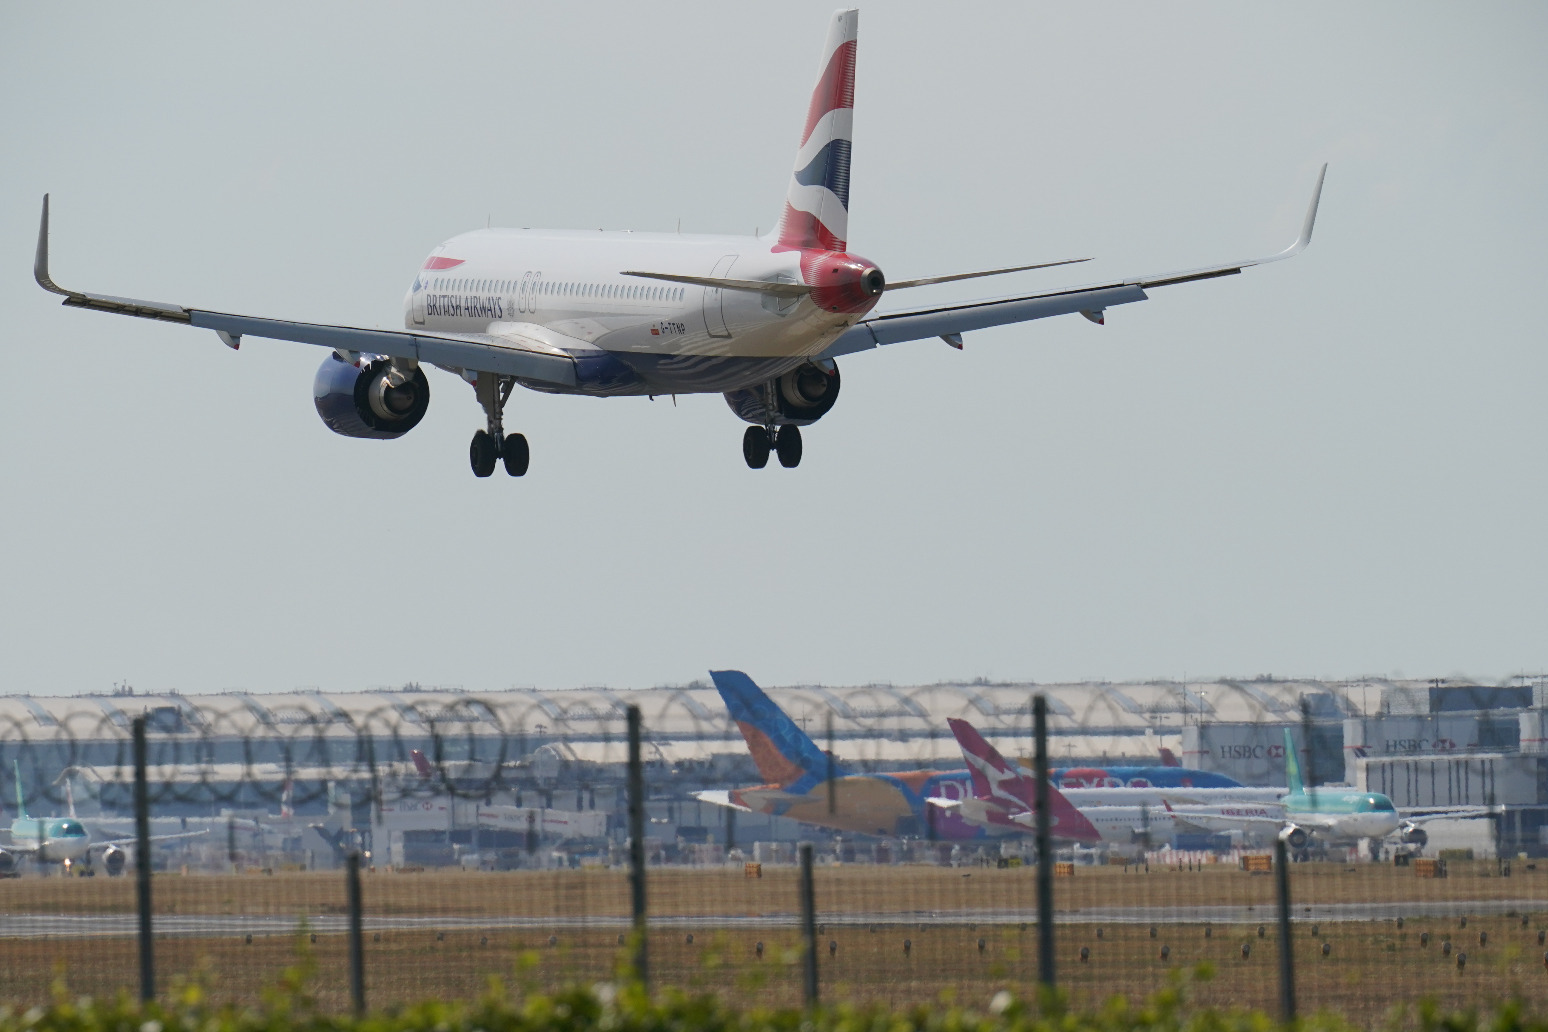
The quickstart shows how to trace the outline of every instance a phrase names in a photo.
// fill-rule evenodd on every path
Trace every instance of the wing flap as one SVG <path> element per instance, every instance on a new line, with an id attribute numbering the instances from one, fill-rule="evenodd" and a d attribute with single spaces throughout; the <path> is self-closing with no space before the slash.
<path id="1" fill-rule="evenodd" d="M 845 331 L 820 356 L 826 360 L 884 345 L 934 337 L 949 337 L 978 329 L 1080 312 L 1089 314 L 1100 322 L 1099 312 L 1108 307 L 1147 299 L 1146 289 L 1235 275 L 1250 267 L 1294 257 L 1310 243 L 1327 169 L 1323 164 L 1298 236 L 1290 246 L 1272 255 L 1239 262 L 1132 278 L 1121 282 L 1088 286 L 1047 294 L 1007 298 L 871 316 Z"/>
<path id="2" fill-rule="evenodd" d="M 960 333 L 1002 325 L 1085 311 L 1097 311 L 1116 305 L 1146 300 L 1147 295 L 1137 284 L 1113 284 L 1099 287 L 973 303 L 878 316 L 858 323 L 839 337 L 823 354 L 823 358 L 832 358 L 889 344 Z"/>

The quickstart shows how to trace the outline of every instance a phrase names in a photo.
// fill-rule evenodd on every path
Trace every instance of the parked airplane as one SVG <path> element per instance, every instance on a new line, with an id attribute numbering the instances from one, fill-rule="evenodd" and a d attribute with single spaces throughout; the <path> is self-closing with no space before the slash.
<path id="1" fill-rule="evenodd" d="M 1187 830 L 1174 818 L 1166 800 L 1173 794 L 1186 798 L 1224 800 L 1190 804 L 1197 813 L 1209 812 L 1274 815 L 1280 812 L 1273 790 L 1249 789 L 1215 790 L 1139 788 L 1131 789 L 1063 789 L 1063 795 L 1076 807 L 1095 834 L 1086 841 L 1122 852 L 1148 849 L 1172 839 L 1179 830 Z M 1007 760 L 968 721 L 953 719 L 948 722 L 968 764 L 972 794 L 964 798 L 932 798 L 929 804 L 960 813 L 965 820 L 989 826 L 1017 828 L 1025 834 L 1035 828 L 1035 774 Z M 1255 801 L 1253 797 L 1234 798 L 1247 792 L 1268 801 Z M 1128 800 L 1113 803 L 1103 800 Z"/>
<path id="2" fill-rule="evenodd" d="M 94 834 L 76 813 L 73 791 L 66 780 L 67 817 L 29 817 L 26 812 L 19 764 L 13 761 L 16 784 L 17 815 L 10 824 L 10 843 L 0 848 L 0 878 L 17 875 L 20 858 L 27 857 L 40 864 L 59 863 L 68 873 L 76 863 L 84 863 L 85 873 L 93 873 L 93 853 L 100 855 L 104 868 L 111 877 L 123 873 L 129 849 L 135 845 L 137 837 L 107 837 Z M 201 832 L 151 835 L 152 842 L 194 837 L 205 833 Z"/>
<path id="3" fill-rule="evenodd" d="M 405 299 L 402 332 L 306 323 L 64 289 L 51 280 L 48 259 L 48 199 L 45 195 L 34 270 L 36 282 L 71 306 L 208 328 L 234 350 L 245 336 L 296 341 L 330 348 L 313 384 L 316 410 L 329 429 L 346 437 L 397 439 L 421 422 L 430 400 L 424 364 L 450 371 L 472 386 L 486 422 L 469 444 L 474 475 L 487 478 L 501 462 L 512 477 L 527 473 L 530 452 L 525 435 L 505 432 L 504 409 L 516 385 L 542 392 L 599 397 L 721 392 L 734 413 L 749 424 L 741 446 L 748 466 L 762 469 L 772 449 L 786 468 L 798 465 L 802 455 L 801 428 L 819 420 L 836 402 L 841 381 L 835 358 L 901 342 L 939 337 L 959 350 L 968 331 L 1078 312 L 1099 325 L 1110 307 L 1146 300 L 1151 288 L 1223 276 L 1298 254 L 1310 240 L 1326 166 L 1322 169 L 1298 238 L 1285 251 L 1263 258 L 1001 298 L 877 313 L 874 309 L 886 292 L 1068 264 L 1076 259 L 889 282 L 877 264 L 847 249 L 858 11 L 845 9 L 833 15 L 777 228 L 762 237 L 486 229 L 455 236 L 435 249 L 414 277 Z"/>
<path id="4" fill-rule="evenodd" d="M 1262 797 L 1264 789 L 1244 789 L 1236 781 L 1214 772 L 1164 765 L 1160 766 L 1132 766 L 1057 768 L 1051 772 L 1055 785 L 1088 802 L 1138 800 L 1153 797 L 1142 794 L 1152 787 L 1179 789 L 1176 799 L 1204 799 L 1192 789 L 1233 789 L 1253 799 Z M 775 762 L 767 740 L 792 733 L 800 738 L 783 744 L 794 753 L 807 750 L 819 757 L 824 755 L 750 677 L 741 671 L 711 671 L 711 678 L 748 744 L 759 770 L 768 781 L 781 783 L 795 776 Z M 941 771 L 943 790 L 948 796 L 967 797 L 970 793 L 968 769 Z"/>
<path id="5" fill-rule="evenodd" d="M 757 812 L 791 817 L 809 823 L 869 834 L 930 837 L 946 840 L 973 839 L 1015 832 L 1012 823 L 977 819 L 978 809 L 969 801 L 965 811 L 939 802 L 971 800 L 973 796 L 968 769 L 907 771 L 881 774 L 855 773 L 827 754 L 747 675 L 740 671 L 710 671 L 712 679 L 745 740 L 765 786 L 697 793 L 700 800 Z M 1072 841 L 1094 842 L 1099 836 L 1070 804 L 1082 793 L 1142 791 L 1138 789 L 1079 789 L 1056 793 L 1051 809 L 1058 837 Z M 1191 791 L 1179 790 L 1183 798 L 1195 798 Z M 1201 775 L 1181 768 L 1160 768 Z"/>
<path id="6" fill-rule="evenodd" d="M 1347 845 L 1370 839 L 1372 856 L 1378 855 L 1382 843 L 1396 832 L 1402 842 L 1422 848 L 1428 837 L 1422 826 L 1436 820 L 1490 817 L 1489 809 L 1481 807 L 1432 808 L 1400 811 L 1386 794 L 1334 787 L 1310 788 L 1304 786 L 1290 730 L 1284 730 L 1288 793 L 1281 799 L 1281 813 L 1270 817 L 1251 814 L 1214 814 L 1186 805 L 1170 809 L 1172 818 L 1183 825 L 1205 831 L 1268 830 L 1282 835 L 1291 848 L 1302 852 L 1315 845 Z"/>

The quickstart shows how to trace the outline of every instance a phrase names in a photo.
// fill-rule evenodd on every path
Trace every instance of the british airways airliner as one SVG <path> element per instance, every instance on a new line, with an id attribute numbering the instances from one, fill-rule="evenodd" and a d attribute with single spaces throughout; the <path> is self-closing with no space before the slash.
<path id="1" fill-rule="evenodd" d="M 397 439 L 421 422 L 430 400 L 427 363 L 459 376 L 472 387 L 486 420 L 469 445 L 474 475 L 489 477 L 500 463 L 512 477 L 527 473 L 530 449 L 524 434 L 505 432 L 504 411 L 514 388 L 593 397 L 720 393 L 747 426 L 741 443 L 748 466 L 762 469 L 773 452 L 785 468 L 800 464 L 802 431 L 832 409 L 840 390 L 836 358 L 901 342 L 939 337 L 960 349 L 964 332 L 1076 312 L 1099 324 L 1109 307 L 1145 300 L 1150 288 L 1223 276 L 1299 253 L 1309 243 L 1326 166 L 1322 170 L 1299 236 L 1290 247 L 1270 257 L 1041 293 L 899 311 L 875 311 L 884 294 L 908 288 L 1069 264 L 1077 259 L 889 282 L 876 263 L 847 249 L 858 11 L 841 10 L 832 19 L 777 229 L 764 237 L 483 229 L 453 237 L 434 250 L 416 273 L 404 301 L 404 331 L 388 331 L 249 316 L 64 289 L 50 278 L 48 258 L 48 196 L 44 198 L 34 278 L 67 305 L 212 329 L 233 350 L 245 336 L 295 341 L 330 348 L 314 380 L 315 408 L 330 430 L 352 438 Z"/>

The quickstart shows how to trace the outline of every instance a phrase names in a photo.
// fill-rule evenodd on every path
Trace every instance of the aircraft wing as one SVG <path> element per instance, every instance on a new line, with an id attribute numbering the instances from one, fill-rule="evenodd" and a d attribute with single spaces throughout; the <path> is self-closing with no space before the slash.
<path id="1" fill-rule="evenodd" d="M 139 842 L 136 836 L 127 836 L 118 838 L 97 840 L 92 842 L 88 848 L 94 850 L 117 847 L 134 846 Z M 149 841 L 156 842 L 201 837 L 209 833 L 208 829 L 191 832 L 170 833 L 150 836 Z"/>
<path id="2" fill-rule="evenodd" d="M 448 368 L 481 371 L 567 386 L 576 384 L 574 358 L 552 350 L 540 350 L 520 338 L 483 334 L 460 335 L 372 329 L 226 313 L 169 303 L 82 292 L 59 287 L 50 277 L 48 257 L 49 197 L 45 194 L 35 261 L 35 279 L 43 289 L 64 296 L 63 305 L 183 324 L 214 331 L 227 346 L 237 349 L 243 336 L 293 341 L 327 347 L 343 353 L 372 354 L 419 361 Z"/>
<path id="3" fill-rule="evenodd" d="M 1416 826 L 1436 820 L 1475 819 L 1491 817 L 1493 813 L 1490 808 L 1481 806 L 1462 806 L 1464 807 L 1403 809 L 1399 811 L 1403 824 Z"/>
<path id="4" fill-rule="evenodd" d="M 1202 832 L 1214 833 L 1234 831 L 1267 831 L 1276 832 L 1284 826 L 1285 820 L 1278 817 L 1252 815 L 1222 814 L 1215 810 L 1182 808 L 1176 808 L 1164 802 L 1165 813 L 1177 824 Z"/>
<path id="5" fill-rule="evenodd" d="M 1247 268 L 1299 255 L 1310 242 L 1327 166 L 1323 165 L 1298 238 L 1288 248 L 1270 256 L 1214 266 L 1158 274 L 1040 294 L 1019 296 L 871 315 L 846 331 L 820 356 L 829 359 L 890 344 L 939 336 L 960 347 L 963 332 L 1078 312 L 1101 324 L 1104 310 L 1112 306 L 1147 300 L 1147 289 L 1237 274 Z"/>
<path id="6" fill-rule="evenodd" d="M 729 790 L 708 790 L 694 793 L 694 797 L 702 802 L 748 813 L 754 812 L 750 808 L 737 804 L 731 800 Z"/>

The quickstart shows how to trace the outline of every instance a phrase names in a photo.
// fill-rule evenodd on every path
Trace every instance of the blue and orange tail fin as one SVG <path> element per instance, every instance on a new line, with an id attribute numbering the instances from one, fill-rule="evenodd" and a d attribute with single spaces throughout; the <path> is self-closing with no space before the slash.
<path id="1" fill-rule="evenodd" d="M 761 776 L 770 784 L 787 786 L 805 777 L 826 779 L 831 771 L 828 755 L 742 671 L 710 671 L 710 676 L 742 734 Z M 830 764 L 834 777 L 845 773 L 837 764 Z"/>
<path id="2" fill-rule="evenodd" d="M 813 90 L 777 234 L 779 247 L 787 249 L 846 251 L 858 19 L 858 9 L 835 11 L 826 41 L 818 81 Z"/>

